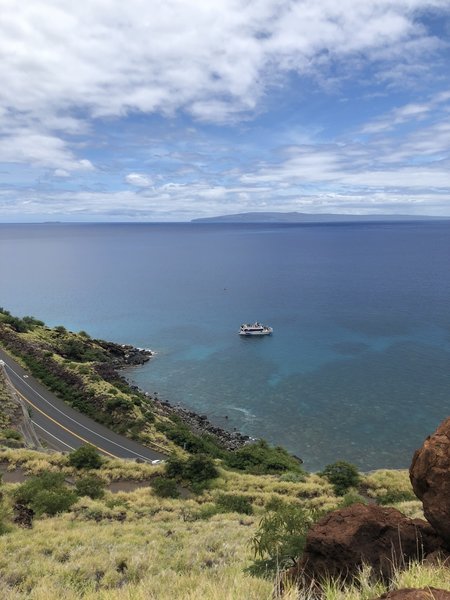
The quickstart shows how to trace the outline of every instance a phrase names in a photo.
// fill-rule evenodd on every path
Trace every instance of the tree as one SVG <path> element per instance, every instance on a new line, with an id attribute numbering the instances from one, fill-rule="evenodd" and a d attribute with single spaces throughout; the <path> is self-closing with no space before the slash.
<path id="1" fill-rule="evenodd" d="M 360 475 L 356 467 L 352 464 L 345 461 L 338 461 L 326 466 L 320 475 L 324 477 L 333 485 L 336 495 L 344 495 L 351 487 L 357 487 L 360 481 Z"/>
<path id="2" fill-rule="evenodd" d="M 101 467 L 103 460 L 96 448 L 93 446 L 88 444 L 80 447 L 69 454 L 69 465 L 79 469 L 85 468 L 86 469 L 97 469 Z"/>

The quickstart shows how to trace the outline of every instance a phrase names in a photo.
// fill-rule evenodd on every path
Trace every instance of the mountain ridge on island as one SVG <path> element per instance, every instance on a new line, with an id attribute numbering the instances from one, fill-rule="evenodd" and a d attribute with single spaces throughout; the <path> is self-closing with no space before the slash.
<path id="1" fill-rule="evenodd" d="M 192 219 L 191 223 L 312 223 L 355 222 L 415 221 L 428 220 L 441 220 L 450 219 L 450 217 L 445 217 L 422 215 L 377 214 L 363 215 L 352 214 L 318 213 L 281 212 L 249 212 Z"/>

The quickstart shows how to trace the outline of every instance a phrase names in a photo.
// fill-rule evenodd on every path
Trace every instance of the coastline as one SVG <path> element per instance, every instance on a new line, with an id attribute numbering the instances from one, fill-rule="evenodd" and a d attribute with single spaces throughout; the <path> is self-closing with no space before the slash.
<path id="1" fill-rule="evenodd" d="M 118 357 L 117 364 L 114 368 L 118 377 L 123 377 L 129 386 L 149 398 L 162 416 L 170 417 L 176 416 L 196 435 L 210 435 L 216 438 L 223 447 L 228 450 L 236 450 L 255 440 L 255 439 L 236 430 L 230 431 L 212 423 L 205 414 L 200 414 L 179 404 L 174 405 L 166 400 L 160 400 L 157 395 L 141 388 L 132 382 L 127 376 L 130 369 L 140 367 L 149 361 L 157 353 L 149 349 L 137 348 L 130 345 L 121 345 L 101 340 L 96 341 L 116 353 Z"/>

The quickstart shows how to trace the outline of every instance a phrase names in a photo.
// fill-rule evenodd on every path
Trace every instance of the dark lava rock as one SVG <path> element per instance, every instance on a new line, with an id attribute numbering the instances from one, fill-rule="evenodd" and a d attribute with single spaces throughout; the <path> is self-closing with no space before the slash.
<path id="1" fill-rule="evenodd" d="M 335 578 L 342 580 L 351 579 L 363 565 L 371 565 L 375 577 L 386 580 L 391 576 L 394 568 L 400 567 L 415 559 L 422 560 L 427 554 L 441 549 L 442 542 L 430 525 L 419 519 L 410 520 L 396 509 L 374 505 L 355 504 L 326 515 L 314 525 L 308 533 L 304 555 L 297 565 L 286 574 L 287 580 L 307 581 Z"/>
<path id="2" fill-rule="evenodd" d="M 425 517 L 443 539 L 448 549 L 450 549 L 450 418 L 447 418 L 438 428 L 435 433 L 427 438 L 420 449 L 415 452 L 410 469 L 410 478 L 415 493 L 422 502 Z"/>
<path id="3" fill-rule="evenodd" d="M 34 511 L 30 508 L 29 508 L 22 504 L 16 503 L 14 506 L 14 515 L 13 522 L 22 527 L 27 528 L 31 528 L 33 523 Z"/>
<path id="4" fill-rule="evenodd" d="M 376 599 L 377 600 L 450 600 L 450 592 L 445 590 L 433 588 L 424 588 L 420 589 L 406 588 L 387 593 Z"/>

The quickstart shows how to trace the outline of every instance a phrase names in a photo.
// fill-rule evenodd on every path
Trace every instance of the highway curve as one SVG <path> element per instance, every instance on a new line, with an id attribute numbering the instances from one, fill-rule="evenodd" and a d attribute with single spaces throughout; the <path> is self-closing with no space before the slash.
<path id="1" fill-rule="evenodd" d="M 41 384 L 6 353 L 0 349 L 0 358 L 5 364 L 5 371 L 15 389 L 27 406 L 37 433 L 40 438 L 46 441 L 49 446 L 60 451 L 70 451 L 88 443 L 94 446 L 105 456 L 129 459 L 138 459 L 148 462 L 168 458 L 161 453 L 150 449 L 112 431 L 70 407 Z"/>

